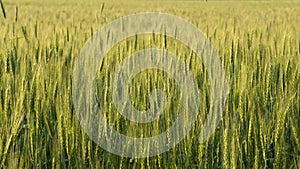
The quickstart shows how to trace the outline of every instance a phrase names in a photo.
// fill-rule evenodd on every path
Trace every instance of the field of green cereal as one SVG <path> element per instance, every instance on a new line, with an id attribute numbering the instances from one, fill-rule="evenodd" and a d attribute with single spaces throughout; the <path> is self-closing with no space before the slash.
<path id="1" fill-rule="evenodd" d="M 144 0 L 140 1 L 102 1 L 90 0 L 86 1 L 66 0 L 58 1 L 18 0 L 14 1 L 2 0 L 4 7 L 0 15 L 0 168 L 300 168 L 300 17 L 300 2 L 294 1 L 149 1 Z M 130 96 L 135 107 L 140 110 L 149 109 L 149 93 L 156 88 L 163 89 L 168 101 L 166 108 L 158 121 L 141 125 L 124 118 L 117 111 L 110 97 L 112 87 L 108 82 L 115 68 L 132 52 L 151 47 L 172 51 L 186 63 L 196 78 L 201 99 L 198 119 L 187 136 L 171 150 L 156 156 L 133 159 L 112 154 L 92 141 L 81 127 L 75 112 L 72 100 L 72 78 L 75 61 L 86 42 L 98 29 L 120 17 L 141 12 L 163 12 L 178 16 L 193 24 L 204 33 L 214 46 L 220 57 L 228 83 L 228 94 L 221 121 L 213 135 L 204 143 L 200 142 L 199 130 L 210 108 L 210 82 L 205 68 L 193 51 L 182 43 L 166 36 L 145 34 L 129 38 L 117 44 L 108 54 L 99 70 L 95 81 L 97 100 L 109 124 L 119 132 L 134 137 L 150 137 L 153 133 L 158 134 L 170 127 L 179 108 L 180 94 L 179 88 L 171 77 L 159 70 L 147 70 L 138 74 L 130 84 Z"/>

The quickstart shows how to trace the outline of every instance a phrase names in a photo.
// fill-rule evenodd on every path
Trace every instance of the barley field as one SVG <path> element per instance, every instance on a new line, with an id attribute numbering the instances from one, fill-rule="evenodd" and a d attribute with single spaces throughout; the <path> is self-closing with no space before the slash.
<path id="1" fill-rule="evenodd" d="M 107 1 L 47 0 L 43 1 L 33 0 L 2 0 L 3 7 L 0 15 L 0 168 L 210 168 L 300 168 L 300 16 L 300 1 L 181 1 L 173 0 L 155 1 L 149 0 Z M 214 133 L 204 143 L 200 139 L 201 126 L 210 109 L 211 86 L 206 69 L 202 62 L 189 47 L 173 38 L 155 34 L 147 34 L 131 37 L 115 45 L 109 52 L 98 69 L 95 81 L 97 102 L 109 125 L 119 132 L 132 137 L 149 137 L 157 135 L 171 127 L 180 109 L 180 89 L 172 77 L 160 70 L 146 70 L 136 75 L 130 84 L 129 93 L 133 106 L 139 110 L 149 110 L 149 95 L 153 89 L 161 89 L 167 97 L 167 103 L 160 118 L 150 123 L 137 123 L 124 118 L 113 103 L 111 91 L 113 87 L 109 82 L 115 70 L 127 56 L 136 51 L 147 48 L 157 48 L 172 51 L 189 67 L 196 80 L 201 102 L 198 116 L 190 131 L 182 141 L 169 151 L 154 156 L 142 158 L 130 158 L 113 154 L 97 145 L 82 128 L 76 115 L 72 98 L 72 88 L 74 64 L 87 40 L 103 26 L 120 17 L 142 12 L 162 12 L 178 16 L 195 25 L 210 41 L 218 53 L 228 82 L 227 98 L 222 113 L 222 117 Z"/>

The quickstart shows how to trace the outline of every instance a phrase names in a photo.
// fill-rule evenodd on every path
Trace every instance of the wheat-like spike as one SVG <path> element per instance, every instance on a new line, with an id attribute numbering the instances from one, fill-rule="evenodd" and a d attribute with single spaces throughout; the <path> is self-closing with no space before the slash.
<path id="1" fill-rule="evenodd" d="M 300 150 L 300 139 L 299 134 L 295 126 L 296 126 L 294 122 L 292 121 L 295 119 L 292 119 L 290 120 L 291 124 L 292 134 L 294 138 L 295 142 L 297 146 L 297 149 Z"/>
<path id="2" fill-rule="evenodd" d="M 230 154 L 229 151 L 230 150 L 229 147 L 228 143 L 229 141 L 229 133 L 228 129 L 225 129 L 224 132 L 224 140 L 223 145 L 224 143 L 223 158 L 223 164 L 224 168 L 230 168 L 230 164 L 229 155 Z"/>
<path id="3" fill-rule="evenodd" d="M 235 131 L 233 132 L 233 136 L 231 140 L 231 149 L 230 154 L 231 152 L 230 159 L 230 168 L 235 169 L 237 168 L 237 154 L 238 156 L 237 150 L 237 146 L 238 142 L 237 141 L 238 135 L 236 135 L 236 126 L 234 123 L 232 127 Z M 233 122 L 236 123 L 238 122 Z"/>
<path id="4" fill-rule="evenodd" d="M 205 151 L 205 146 L 202 142 L 200 145 L 199 143 L 198 150 L 198 158 L 197 156 L 198 160 L 197 158 L 198 161 L 197 161 L 200 167 L 201 166 L 202 166 L 203 161 L 203 157 L 205 153 L 204 149 Z"/>
<path id="5" fill-rule="evenodd" d="M 259 169 L 259 158 L 258 154 L 259 156 L 259 151 L 257 146 L 255 146 L 255 153 L 254 160 L 254 164 L 253 168 L 258 169 Z"/>
<path id="6" fill-rule="evenodd" d="M 3 152 L 1 151 L 2 152 L 1 157 L 2 155 L 2 159 L 0 164 L 1 164 L 0 166 L 1 168 L 4 167 L 5 159 L 6 161 L 7 152 L 9 148 L 10 143 L 12 138 L 12 135 L 8 136 L 7 135 L 7 140 L 5 144 L 3 144 L 4 151 Z M 7 88 L 5 92 L 4 105 L 4 112 L 7 116 L 8 114 L 9 94 L 9 88 Z M 4 143 L 4 140 L 3 141 Z"/>

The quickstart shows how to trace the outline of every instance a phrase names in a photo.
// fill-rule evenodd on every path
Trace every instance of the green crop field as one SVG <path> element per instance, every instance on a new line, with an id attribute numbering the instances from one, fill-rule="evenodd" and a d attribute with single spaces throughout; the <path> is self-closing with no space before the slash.
<path id="1" fill-rule="evenodd" d="M 43 1 L 33 0 L 1 0 L 0 23 L 0 168 L 209 168 L 300 168 L 300 1 L 181 1 L 173 0 L 157 1 L 147 0 L 105 1 L 47 0 Z M 97 104 L 108 125 L 118 132 L 131 137 L 144 138 L 158 135 L 172 126 L 178 115 L 182 101 L 180 88 L 171 75 L 159 69 L 148 69 L 138 73 L 129 84 L 129 96 L 134 107 L 138 110 L 148 110 L 151 106 L 151 92 L 155 89 L 160 89 L 166 97 L 166 104 L 160 117 L 150 123 L 138 123 L 125 118 L 118 110 L 113 99 L 113 86 L 110 82 L 116 70 L 129 55 L 137 51 L 149 48 L 163 49 L 175 53 L 191 71 L 197 83 L 197 91 L 200 99 L 197 119 L 184 139 L 168 151 L 152 156 L 141 158 L 132 158 L 112 153 L 94 142 L 81 126 L 72 97 L 75 93 L 72 89 L 74 71 L 76 60 L 87 41 L 103 26 L 121 17 L 142 12 L 161 12 L 175 15 L 193 24 L 207 37 L 218 53 L 227 83 L 226 101 L 221 114 L 221 119 L 212 135 L 203 142 L 200 132 L 212 105 L 211 81 L 206 68 L 201 59 L 189 46 L 171 37 L 157 34 L 140 34 L 128 38 L 114 45 L 98 68 L 94 82 Z M 126 67 L 129 71 L 133 67 Z"/>

